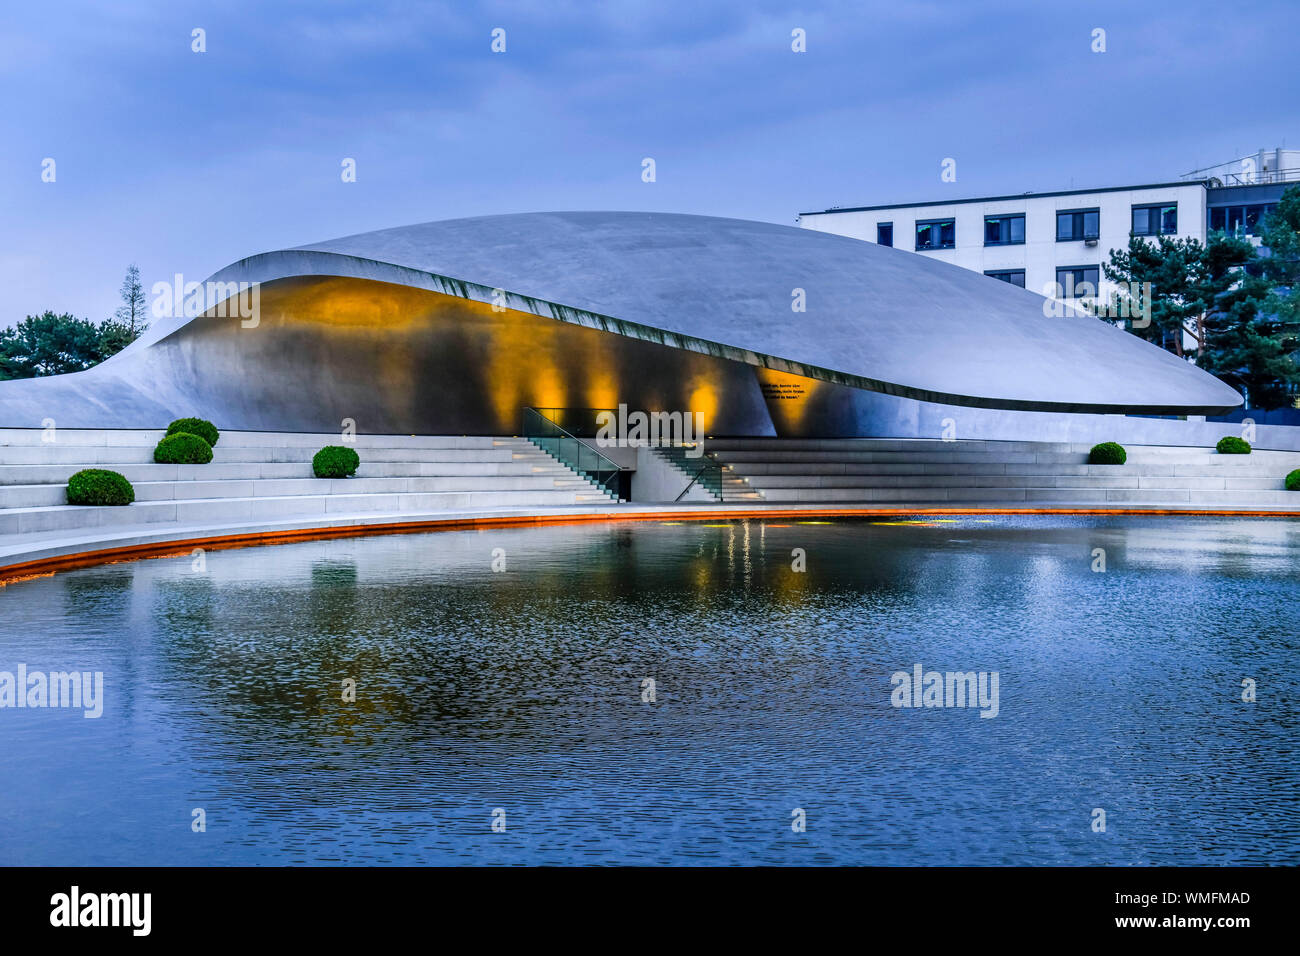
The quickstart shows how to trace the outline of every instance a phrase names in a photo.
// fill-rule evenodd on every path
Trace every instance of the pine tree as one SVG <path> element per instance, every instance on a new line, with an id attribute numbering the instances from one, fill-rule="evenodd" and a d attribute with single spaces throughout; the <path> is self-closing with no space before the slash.
<path id="1" fill-rule="evenodd" d="M 1161 235 L 1154 244 L 1140 237 L 1131 237 L 1127 250 L 1111 250 L 1108 262 L 1103 264 L 1105 277 L 1125 289 L 1139 289 L 1150 283 L 1149 303 L 1121 291 L 1113 308 L 1117 308 L 1121 302 L 1129 315 L 1141 315 L 1149 304 L 1151 319 L 1150 325 L 1135 324 L 1130 320 L 1129 331 L 1180 356 L 1184 356 L 1184 332 L 1192 334 L 1200 345 L 1199 328 L 1195 320 L 1202 312 L 1198 286 L 1203 276 L 1204 246 L 1195 238 L 1172 238 Z"/>
<path id="2" fill-rule="evenodd" d="M 130 337 L 127 344 L 139 336 L 147 326 L 146 309 L 147 304 L 140 277 L 140 272 L 136 264 L 131 264 L 127 270 L 120 292 L 123 303 L 116 311 L 114 317 L 115 321 L 125 327 Z"/>
<path id="3" fill-rule="evenodd" d="M 1207 247 L 1206 274 L 1202 295 L 1206 308 L 1207 336 L 1200 365 L 1244 393 L 1248 407 L 1268 410 L 1292 405 L 1300 377 L 1295 355 L 1300 346 L 1300 302 L 1292 292 L 1300 275 L 1300 188 L 1290 187 L 1283 196 L 1277 211 L 1268 218 L 1260 235 L 1267 254 L 1258 256 L 1247 239 L 1215 233 Z"/>
<path id="4" fill-rule="evenodd" d="M 29 316 L 12 328 L 0 330 L 0 378 L 22 378 L 80 371 L 101 361 L 100 330 L 93 322 L 67 314 L 59 315 L 48 311 L 39 316 Z"/>

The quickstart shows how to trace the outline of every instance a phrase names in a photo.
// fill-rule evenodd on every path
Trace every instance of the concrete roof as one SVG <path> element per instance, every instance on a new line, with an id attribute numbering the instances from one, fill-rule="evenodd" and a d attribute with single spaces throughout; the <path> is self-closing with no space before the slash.
<path id="1" fill-rule="evenodd" d="M 661 342 L 668 332 L 684 347 L 914 399 L 997 408 L 1088 412 L 1219 413 L 1242 404 L 1236 391 L 1188 363 L 1108 323 L 1085 315 L 1044 316 L 1042 296 L 949 264 L 893 248 L 810 230 L 759 222 L 678 214 L 621 212 L 553 212 L 449 220 L 375 231 L 249 258 L 217 276 L 265 279 L 294 274 L 343 274 L 402 281 L 490 302 L 492 289 L 506 290 L 510 307 Z M 805 291 L 806 312 L 792 312 L 792 292 Z"/>
<path id="2" fill-rule="evenodd" d="M 1087 316 L 1046 317 L 1041 295 L 923 256 L 831 234 L 759 222 L 663 213 L 553 212 L 451 220 L 389 229 L 251 256 L 220 271 L 208 281 L 267 281 L 294 276 L 344 276 L 392 282 L 489 303 L 500 288 L 508 307 L 557 320 L 842 384 L 921 400 L 993 408 L 1052 411 L 1200 414 L 1232 410 L 1242 402 L 1236 391 L 1193 366 L 1109 324 Z M 89 372 L 0 384 L 0 425 L 31 427 L 47 415 L 73 425 L 130 427 L 153 423 L 169 409 L 203 407 L 204 376 L 256 375 L 254 368 L 204 369 L 202 354 L 175 334 L 194 319 L 163 319 L 128 349 Z M 804 289 L 806 312 L 791 311 L 794 289 Z"/>

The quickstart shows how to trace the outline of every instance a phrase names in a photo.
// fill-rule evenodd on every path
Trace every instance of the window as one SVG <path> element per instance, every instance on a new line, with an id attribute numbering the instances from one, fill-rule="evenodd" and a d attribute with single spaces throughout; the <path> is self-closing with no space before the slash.
<path id="1" fill-rule="evenodd" d="M 1264 207 L 1259 205 L 1246 206 L 1245 215 L 1245 231 L 1247 235 L 1258 235 L 1259 228 L 1262 224 Z"/>
<path id="2" fill-rule="evenodd" d="M 1057 212 L 1057 241 L 1070 241 L 1094 239 L 1099 238 L 1099 209 L 1062 210 Z"/>
<path id="3" fill-rule="evenodd" d="M 1056 281 L 1062 298 L 1095 297 L 1098 293 L 1100 270 L 1100 266 L 1057 267 L 1056 274 Z"/>
<path id="4" fill-rule="evenodd" d="M 955 247 L 955 219 L 944 219 L 940 220 L 916 221 L 916 250 L 941 249 L 950 249 Z"/>
<path id="5" fill-rule="evenodd" d="M 1259 235 L 1267 216 L 1276 210 L 1276 203 L 1245 206 L 1223 206 L 1210 208 L 1208 213 L 1209 232 L 1222 231 L 1235 234 L 1240 233 L 1251 236 Z"/>
<path id="6" fill-rule="evenodd" d="M 1132 236 L 1142 236 L 1171 235 L 1177 233 L 1177 203 L 1132 207 Z"/>
<path id="7" fill-rule="evenodd" d="M 985 246 L 999 245 L 1020 244 L 1025 243 L 1025 218 L 1024 214 L 1001 216 L 985 216 Z"/>
<path id="8" fill-rule="evenodd" d="M 893 222 L 882 222 L 877 224 L 877 243 L 886 246 L 893 246 Z"/>
<path id="9" fill-rule="evenodd" d="M 1025 270 L 998 270 L 996 271 L 985 271 L 985 275 L 1011 284 L 1025 289 Z"/>

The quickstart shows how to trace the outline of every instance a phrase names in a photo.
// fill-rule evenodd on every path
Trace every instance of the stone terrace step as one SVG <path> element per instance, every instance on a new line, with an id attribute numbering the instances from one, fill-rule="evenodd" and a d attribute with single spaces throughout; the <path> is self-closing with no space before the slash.
<path id="1" fill-rule="evenodd" d="M 216 447 L 231 446 L 251 447 L 260 446 L 302 448 L 313 452 L 323 446 L 349 444 L 357 448 L 414 448 L 423 449 L 446 448 L 465 449 L 527 444 L 523 439 L 497 436 L 437 436 L 356 434 L 351 442 L 345 442 L 339 433 L 291 433 L 223 431 Z M 59 429 L 54 432 L 54 441 L 47 443 L 47 435 L 42 429 L 22 429 L 0 428 L 0 446 L 75 446 L 79 447 L 118 446 L 153 447 L 165 434 L 163 430 L 105 430 Z"/>
<path id="2" fill-rule="evenodd" d="M 1172 476 L 1108 475 L 1067 476 L 1055 475 L 1024 476 L 1010 475 L 845 475 L 841 476 L 797 475 L 752 476 L 747 487 L 763 490 L 790 488 L 950 487 L 1129 488 L 1213 489 L 1220 490 L 1285 490 L 1284 479 L 1276 477 L 1234 477 L 1212 476 L 1176 477 Z"/>
<path id="3" fill-rule="evenodd" d="M 0 535 L 167 522 L 260 521 L 352 514 L 459 511 L 463 510 L 608 505 L 613 501 L 587 479 L 522 439 L 485 436 L 358 436 L 354 446 L 363 460 L 355 478 L 325 481 L 312 477 L 310 459 L 319 446 L 343 443 L 338 435 L 225 432 L 208 465 L 159 465 L 151 460 L 160 431 L 125 432 L 60 429 L 55 442 L 43 443 L 41 430 L 0 429 Z M 119 471 L 136 487 L 137 502 L 125 508 L 90 508 L 66 506 L 66 482 L 72 473 L 84 467 L 104 467 Z"/>
<path id="4" fill-rule="evenodd" d="M 937 439 L 846 439 L 712 438 L 706 440 L 706 451 L 725 460 L 734 452 L 804 452 L 877 453 L 886 452 L 997 455 L 1016 453 L 1087 456 L 1092 446 L 1088 443 L 964 440 L 947 442 Z M 1148 445 L 1126 447 L 1130 463 L 1136 457 L 1144 460 L 1182 457 L 1197 460 L 1203 457 L 1237 458 L 1249 456 L 1219 456 L 1213 447 Z M 1281 455 L 1300 456 L 1300 452 L 1285 452 L 1255 449 L 1253 455 Z"/>
<path id="5" fill-rule="evenodd" d="M 773 504 L 848 504 L 852 503 L 926 506 L 1007 503 L 1051 507 L 1061 504 L 1091 504 L 1109 506 L 1176 504 L 1210 508 L 1252 508 L 1297 507 L 1297 492 L 1281 491 L 1194 492 L 1186 489 L 944 488 L 795 488 L 764 490 L 764 500 Z"/>
<path id="6" fill-rule="evenodd" d="M 517 507 L 610 504 L 612 500 L 597 491 L 533 490 L 525 491 L 441 492 L 377 494 L 327 494 L 271 497 L 239 497 L 138 502 L 126 507 L 87 507 L 59 506 L 6 509 L 0 512 L 0 535 L 175 521 L 194 523 L 218 521 L 264 520 L 323 515 L 413 511 L 424 512 Z"/>
<path id="7" fill-rule="evenodd" d="M 131 482 L 311 478 L 312 474 L 310 462 L 219 463 L 215 461 L 206 465 L 120 464 L 112 467 Z M 573 471 L 551 459 L 505 461 L 425 462 L 361 462 L 357 478 L 465 476 L 574 476 Z M 0 465 L 0 485 L 65 484 L 69 476 L 83 466 L 71 464 L 30 464 Z"/>
<path id="8" fill-rule="evenodd" d="M 721 462 L 740 472 L 760 465 L 795 464 L 807 466 L 835 465 L 906 464 L 938 464 L 966 467 L 977 464 L 1013 464 L 1052 467 L 1071 464 L 1087 465 L 1087 454 L 1071 452 L 964 452 L 924 451 L 911 453 L 890 451 L 807 451 L 772 450 L 768 451 L 709 452 Z M 1171 454 L 1150 456 L 1131 454 L 1126 465 L 1093 467 L 1125 468 L 1137 464 L 1168 466 L 1190 464 L 1206 467 L 1237 467 L 1280 466 L 1291 461 L 1293 467 L 1300 466 L 1300 453 L 1282 452 L 1260 452 L 1249 455 L 1219 455 L 1215 453 L 1190 452 L 1178 455 Z"/>
<path id="9" fill-rule="evenodd" d="M 0 465 L 33 464 L 76 464 L 85 465 L 144 464 L 153 462 L 154 446 L 76 446 L 53 444 L 0 447 Z M 437 448 L 421 449 L 390 447 L 359 448 L 358 452 L 363 462 L 458 462 L 481 461 L 555 461 L 542 452 L 502 445 L 483 448 Z M 315 451 L 309 448 L 270 446 L 229 446 L 223 443 L 214 448 L 213 463 L 310 462 Z"/>
<path id="10" fill-rule="evenodd" d="M 983 450 L 959 452 L 942 449 L 915 451 L 818 450 L 804 451 L 782 449 L 721 451 L 710 449 L 709 453 L 725 464 L 797 462 L 810 464 L 829 463 L 896 463 L 1013 462 L 1028 463 L 1051 461 L 1086 463 L 1086 455 L 1072 452 L 1004 452 Z"/>
<path id="11" fill-rule="evenodd" d="M 562 475 L 531 476 L 398 477 L 334 479 L 298 478 L 274 479 L 241 479 L 172 481 L 145 481 L 133 483 L 137 502 L 165 500 L 339 494 L 411 493 L 464 491 L 546 491 L 559 490 L 582 492 L 593 490 L 591 484 L 584 478 L 567 472 Z M 0 485 L 0 509 L 48 506 L 66 504 L 66 484 Z"/>
<path id="12" fill-rule="evenodd" d="M 1122 466 L 1087 465 L 1088 446 L 1062 443 L 838 440 L 759 440 L 710 440 L 707 451 L 725 465 L 727 476 L 746 479 L 748 486 L 773 504 L 933 504 L 1022 503 L 1028 506 L 1078 505 L 1179 504 L 1188 507 L 1300 507 L 1300 496 L 1285 490 L 1284 475 L 1300 465 L 1300 453 L 1264 451 L 1242 456 L 1220 455 L 1212 449 L 1153 446 L 1129 447 L 1129 462 Z"/>
<path id="13" fill-rule="evenodd" d="M 705 451 L 710 454 L 737 451 L 818 451 L 899 452 L 916 453 L 930 451 L 961 452 L 1076 452 L 1086 454 L 1091 446 L 1059 442 L 1008 441 L 943 441 L 939 439 L 793 439 L 768 438 L 710 438 L 705 440 Z"/>
<path id="14" fill-rule="evenodd" d="M 1218 464 L 1151 463 L 1116 466 L 1059 464 L 1053 465 L 1015 463 L 1003 464 L 989 462 L 973 463 L 808 463 L 788 462 L 735 463 L 724 474 L 735 477 L 784 476 L 904 476 L 912 475 L 992 476 L 1099 476 L 1191 477 L 1212 476 L 1223 478 L 1284 476 L 1292 469 L 1289 462 L 1271 463 L 1261 459 L 1251 463 Z"/>

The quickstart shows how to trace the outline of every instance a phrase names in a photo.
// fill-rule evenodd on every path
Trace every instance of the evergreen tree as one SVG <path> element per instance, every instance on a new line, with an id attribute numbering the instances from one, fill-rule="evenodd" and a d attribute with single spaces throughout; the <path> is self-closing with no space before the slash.
<path id="1" fill-rule="evenodd" d="M 135 340 L 140 335 L 139 331 L 134 332 L 126 325 L 114 319 L 107 319 L 99 326 L 99 360 L 103 361 L 120 351 Z"/>
<path id="2" fill-rule="evenodd" d="M 1206 304 L 1208 336 L 1200 365 L 1246 394 L 1248 407 L 1268 410 L 1293 405 L 1300 374 L 1294 355 L 1300 347 L 1300 302 L 1293 293 L 1300 273 L 1300 188 L 1292 187 L 1285 192 L 1277 210 L 1267 220 L 1260 235 L 1267 254 L 1258 256 L 1247 239 L 1214 234 L 1208 246 L 1207 279 L 1202 296 Z M 1215 277 L 1231 280 L 1221 288 L 1209 280 Z"/>
<path id="3" fill-rule="evenodd" d="M 123 303 L 116 311 L 114 317 L 115 321 L 126 328 L 130 336 L 126 344 L 132 341 L 142 333 L 148 324 L 146 309 L 147 303 L 140 277 L 140 272 L 136 264 L 130 264 L 127 270 L 120 292 Z"/>
<path id="4" fill-rule="evenodd" d="M 133 263 L 128 269 L 120 291 L 123 303 L 112 317 L 99 324 L 67 314 L 58 314 L 48 311 L 39 316 L 28 316 L 14 327 L 0 330 L 0 380 L 58 374 L 84 370 L 116 354 L 140 336 L 147 327 L 146 302 L 138 268 Z"/>
<path id="5" fill-rule="evenodd" d="M 1251 408 L 1271 409 L 1291 404 L 1300 376 L 1293 354 L 1300 348 L 1300 297 L 1291 293 L 1300 281 L 1300 188 L 1290 188 L 1263 230 L 1264 255 L 1245 237 L 1215 232 L 1203 246 L 1198 240 L 1160 237 L 1153 243 L 1140 237 L 1131 237 L 1127 251 L 1112 250 L 1104 270 L 1107 278 L 1125 287 L 1111 307 L 1123 304 L 1136 316 L 1147 303 L 1130 297 L 1130 290 L 1150 282 L 1150 327 L 1129 326 L 1134 333 L 1192 361 L 1244 393 Z M 1195 341 L 1188 355 L 1184 345 L 1185 334 Z"/>
<path id="6" fill-rule="evenodd" d="M 1199 285 L 1203 277 L 1204 246 L 1195 238 L 1173 238 L 1161 235 L 1154 244 L 1141 237 L 1131 237 L 1127 250 L 1111 250 L 1108 262 L 1103 264 L 1105 277 L 1123 287 L 1112 308 L 1122 305 L 1130 316 L 1140 316 L 1149 304 L 1152 321 L 1146 327 L 1129 320 L 1129 331 L 1180 356 L 1184 355 L 1184 331 L 1199 339 L 1196 319 L 1202 312 Z M 1129 290 L 1137 290 L 1150 283 L 1149 303 L 1144 295 L 1131 296 Z"/>
<path id="7" fill-rule="evenodd" d="M 39 316 L 28 316 L 15 327 L 0 330 L 0 378 L 21 378 L 79 371 L 98 363 L 102 358 L 100 330 L 93 322 L 66 314 L 58 315 L 48 311 Z"/>

